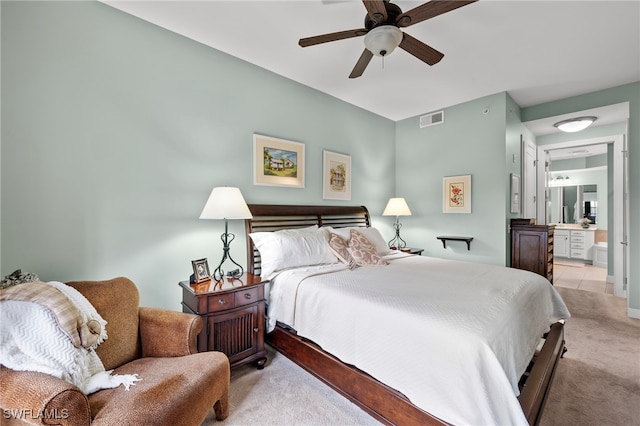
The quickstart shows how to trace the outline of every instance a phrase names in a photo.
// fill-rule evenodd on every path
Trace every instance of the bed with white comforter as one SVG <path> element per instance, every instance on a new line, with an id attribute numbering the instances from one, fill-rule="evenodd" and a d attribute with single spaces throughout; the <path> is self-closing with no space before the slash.
<path id="1" fill-rule="evenodd" d="M 512 425 L 527 424 L 518 400 L 518 382 L 535 352 L 541 336 L 556 322 L 570 315 L 560 296 L 546 279 L 531 272 L 496 266 L 395 253 L 384 257 L 390 262 L 387 266 L 358 268 L 350 270 L 342 263 L 287 269 L 271 276 L 268 305 L 268 330 L 273 330 L 277 321 L 295 329 L 298 335 L 311 340 L 345 363 L 353 365 L 402 393 L 415 405 L 446 422 L 458 425 Z"/>

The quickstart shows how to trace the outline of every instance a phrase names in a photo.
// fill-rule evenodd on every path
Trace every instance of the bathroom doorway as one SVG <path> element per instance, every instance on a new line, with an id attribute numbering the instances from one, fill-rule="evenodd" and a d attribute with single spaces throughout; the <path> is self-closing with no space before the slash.
<path id="1" fill-rule="evenodd" d="M 613 196 L 611 200 L 611 216 L 607 221 L 609 258 L 613 267 L 609 269 L 613 274 L 613 294 L 618 297 L 626 297 L 626 288 L 625 284 L 626 270 L 625 256 L 628 256 L 626 248 L 624 244 L 626 232 L 624 225 L 625 221 L 624 213 L 625 209 L 625 201 L 623 195 L 625 186 L 624 179 L 624 134 L 543 145 L 538 145 L 538 158 L 552 159 L 554 151 L 561 150 L 565 152 L 578 151 L 585 148 L 604 146 L 612 153 L 612 169 L 610 175 L 612 176 Z M 552 206 L 551 188 L 559 186 L 553 183 L 552 176 L 557 181 L 557 176 L 562 176 L 565 182 L 568 175 L 571 179 L 571 172 L 555 172 L 548 166 L 546 170 L 541 168 L 538 171 L 538 195 L 545 203 L 538 203 L 538 209 L 537 216 L 539 223 L 560 223 L 549 220 L 553 217 L 551 210 Z"/>

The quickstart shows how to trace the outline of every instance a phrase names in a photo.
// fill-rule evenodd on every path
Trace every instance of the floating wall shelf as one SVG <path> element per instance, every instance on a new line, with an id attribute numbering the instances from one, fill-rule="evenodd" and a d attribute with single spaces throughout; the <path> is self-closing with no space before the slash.
<path id="1" fill-rule="evenodd" d="M 459 236 L 438 236 L 437 239 L 442 241 L 443 245 L 443 246 L 446 250 L 446 242 L 449 241 L 462 241 L 466 242 L 467 246 L 467 249 L 470 250 L 470 242 L 474 239 L 473 237 Z"/>

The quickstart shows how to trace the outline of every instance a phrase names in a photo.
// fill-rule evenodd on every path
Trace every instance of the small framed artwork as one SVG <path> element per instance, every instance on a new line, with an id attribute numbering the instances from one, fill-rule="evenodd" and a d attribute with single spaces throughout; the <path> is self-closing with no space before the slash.
<path id="1" fill-rule="evenodd" d="M 193 260 L 192 263 L 193 273 L 194 271 L 193 278 L 194 276 L 193 282 L 198 283 L 210 280 L 211 276 L 209 268 L 207 258 L 197 260 Z"/>
<path id="2" fill-rule="evenodd" d="M 471 175 L 463 175 L 459 176 L 443 177 L 443 213 L 471 213 Z"/>
<path id="3" fill-rule="evenodd" d="M 253 151 L 254 185 L 285 186 L 291 187 L 304 188 L 305 184 L 305 146 L 303 143 L 285 140 L 257 134 L 253 134 Z"/>
<path id="4" fill-rule="evenodd" d="M 323 199 L 344 200 L 351 200 L 351 156 L 327 151 L 323 151 Z"/>
<path id="5" fill-rule="evenodd" d="M 510 210 L 511 213 L 520 213 L 521 196 L 520 195 L 521 190 L 520 175 L 511 172 L 510 187 L 511 185 L 510 192 L 511 195 L 510 200 L 511 207 Z"/>

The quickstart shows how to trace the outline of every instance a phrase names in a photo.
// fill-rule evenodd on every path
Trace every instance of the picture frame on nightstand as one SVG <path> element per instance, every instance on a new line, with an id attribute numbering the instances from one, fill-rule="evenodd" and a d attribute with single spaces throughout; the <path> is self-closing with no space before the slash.
<path id="1" fill-rule="evenodd" d="M 199 283 L 211 280 L 211 276 L 208 264 L 207 258 L 202 258 L 204 259 L 192 260 L 193 276 L 193 280 L 189 280 L 195 283 Z"/>

